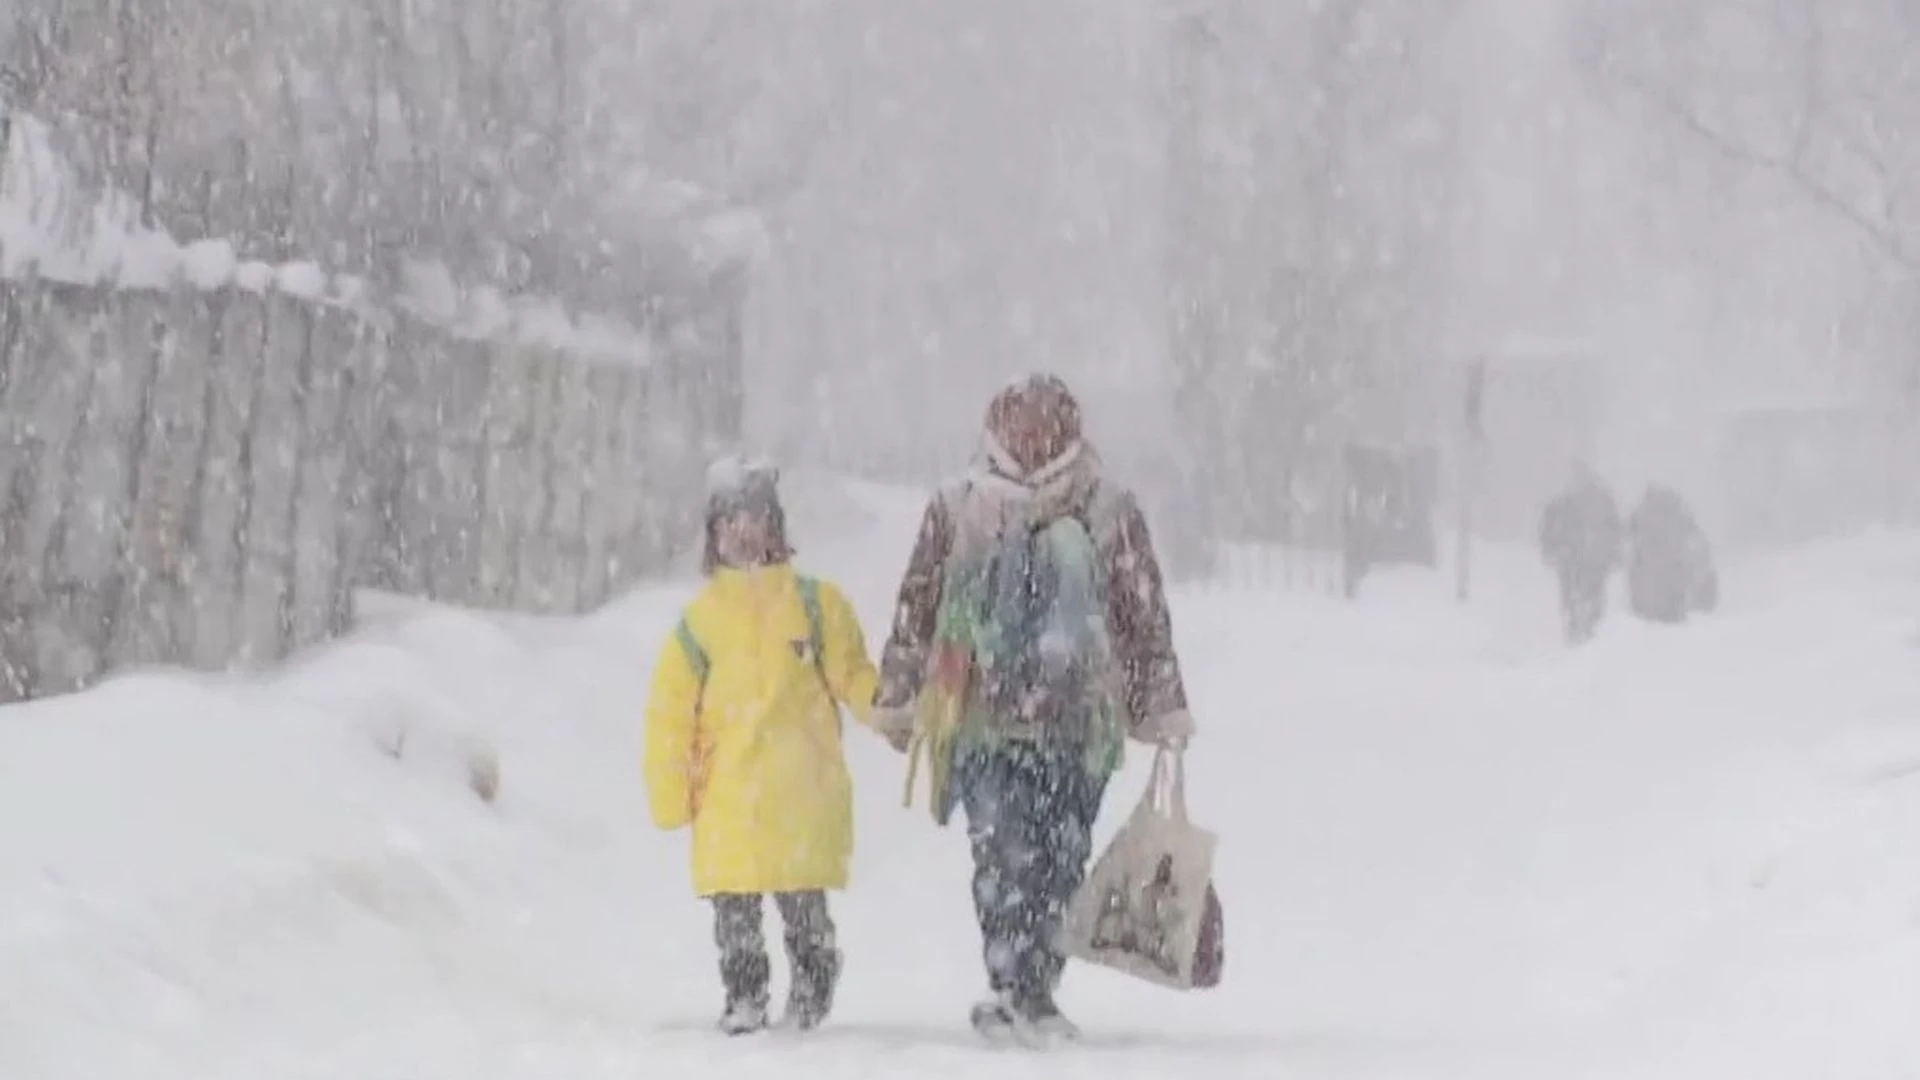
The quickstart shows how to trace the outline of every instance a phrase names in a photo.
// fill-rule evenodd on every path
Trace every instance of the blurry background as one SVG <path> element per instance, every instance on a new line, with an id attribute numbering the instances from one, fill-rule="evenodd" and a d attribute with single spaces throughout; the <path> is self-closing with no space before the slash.
<path id="1" fill-rule="evenodd" d="M 1912 519 L 1916 509 L 1920 233 L 1910 207 L 1920 116 L 1910 63 L 1920 16 L 1899 0 L 968 0 L 326 0 L 12 0 L 0 5 L 6 365 L 0 407 L 10 449 L 0 578 L 13 691 L 83 682 L 111 663 L 263 657 L 342 625 L 353 589 L 370 586 L 489 606 L 576 611 L 684 556 L 704 456 L 741 443 L 803 465 L 920 484 L 962 467 L 991 390 L 1016 373 L 1049 368 L 1074 382 L 1113 469 L 1140 487 L 1183 572 L 1209 572 L 1220 541 L 1310 553 L 1340 547 L 1356 501 L 1386 499 L 1424 562 L 1469 500 L 1476 533 L 1521 543 L 1577 459 L 1592 462 L 1624 502 L 1653 480 L 1678 486 L 1726 547 L 1772 545 Z M 1472 424 L 1465 391 L 1477 366 L 1485 386 Z"/>

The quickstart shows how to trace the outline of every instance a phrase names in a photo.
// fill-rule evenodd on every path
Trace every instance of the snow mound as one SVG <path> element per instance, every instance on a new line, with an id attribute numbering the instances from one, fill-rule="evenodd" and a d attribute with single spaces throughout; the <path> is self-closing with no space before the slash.
<path id="1" fill-rule="evenodd" d="M 402 1033 L 449 1024 L 514 1030 L 535 998 L 593 997 L 601 977 L 566 974 L 587 964 L 582 942 L 546 921 L 619 899 L 542 895 L 572 889 L 581 866 L 617 862 L 607 845 L 645 822 L 628 755 L 606 750 L 636 744 L 644 655 L 673 601 L 640 596 L 594 620 L 507 625 L 440 609 L 380 622 L 257 681 L 156 672 L 120 677 L 88 693 L 0 710 L 0 966 L 0 1075 L 47 1077 L 363 1076 L 404 1063 L 365 1025 L 375 1017 Z M 497 790 L 475 793 L 475 757 L 502 764 Z M 609 908 L 588 921 L 607 927 L 620 915 Z M 534 950 L 522 947 L 527 935 L 556 938 Z"/>

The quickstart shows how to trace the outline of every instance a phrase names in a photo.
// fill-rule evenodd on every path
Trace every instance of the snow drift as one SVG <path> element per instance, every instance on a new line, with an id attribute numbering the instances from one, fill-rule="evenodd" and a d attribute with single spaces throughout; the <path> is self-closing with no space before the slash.
<path id="1" fill-rule="evenodd" d="M 1547 586 L 1527 560 L 1483 559 L 1475 605 L 1454 606 L 1443 574 L 1389 573 L 1356 605 L 1314 594 L 1218 587 L 1180 591 L 1174 605 L 1202 734 L 1194 752 L 1194 816 L 1223 834 L 1218 876 L 1230 917 L 1231 977 L 1218 992 L 1183 996 L 1081 968 L 1064 997 L 1090 1032 L 1086 1045 L 1031 1059 L 988 1054 L 965 1032 L 964 1009 L 980 986 L 963 838 L 899 807 L 901 764 L 878 740 L 849 732 L 860 828 L 853 889 L 834 901 L 850 966 L 835 1020 L 809 1040 L 725 1042 L 708 1032 L 718 1004 L 706 911 L 688 895 L 684 839 L 649 831 L 637 776 L 638 720 L 649 664 L 689 584 L 646 589 L 585 620 L 493 619 L 409 605 L 388 609 L 351 638 L 254 680 L 137 672 L 89 693 L 0 711 L 0 1075 L 43 1078 L 331 1078 L 972 1075 L 1449 1076 L 1898 1077 L 1920 1051 L 1909 1020 L 1919 1003 L 1920 678 L 1912 662 L 1918 561 L 1910 539 L 1881 537 L 1730 567 L 1725 616 L 1680 629 L 1612 621 L 1589 650 L 1559 648 Z M 845 537 L 798 537 L 810 568 L 845 581 L 877 639 L 918 508 L 914 494 L 841 484 L 832 496 L 873 527 Z M 1113 789 L 1102 842 L 1139 792 L 1147 756 L 1136 753 Z M 471 789 L 475 748 L 498 754 L 501 781 L 491 802 Z"/>

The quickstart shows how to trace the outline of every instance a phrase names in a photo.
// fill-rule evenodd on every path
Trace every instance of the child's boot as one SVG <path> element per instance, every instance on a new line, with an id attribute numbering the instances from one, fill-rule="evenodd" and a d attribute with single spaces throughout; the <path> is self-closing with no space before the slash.
<path id="1" fill-rule="evenodd" d="M 721 950 L 720 971 L 726 995 L 726 1005 L 718 1026 L 727 1035 L 744 1035 L 762 1030 L 767 1026 L 771 967 L 760 928 L 760 896 L 724 896 L 716 899 L 716 940 Z"/>
<path id="2" fill-rule="evenodd" d="M 765 1029 L 768 1025 L 770 965 L 763 953 L 757 957 L 745 957 L 732 964 L 723 964 L 723 976 L 726 986 L 726 1005 L 719 1023 L 720 1030 L 729 1036 L 749 1034 Z"/>
<path id="3" fill-rule="evenodd" d="M 793 1030 L 806 1031 L 816 1028 L 827 1019 L 831 1012 L 842 964 L 841 954 L 836 950 L 824 950 L 795 963 L 793 979 L 783 1025 Z"/>
<path id="4" fill-rule="evenodd" d="M 757 1001 L 743 1000 L 728 1004 L 718 1024 L 719 1030 L 726 1035 L 733 1036 L 752 1034 L 766 1029 L 769 1023 L 766 1003 Z"/>
<path id="5" fill-rule="evenodd" d="M 780 895 L 778 901 L 785 926 L 785 942 L 792 972 L 792 984 L 783 1026 L 793 1030 L 807 1031 L 819 1026 L 830 1014 L 842 966 L 842 957 L 836 943 L 837 933 L 828 909 L 826 896 L 822 891 Z"/>

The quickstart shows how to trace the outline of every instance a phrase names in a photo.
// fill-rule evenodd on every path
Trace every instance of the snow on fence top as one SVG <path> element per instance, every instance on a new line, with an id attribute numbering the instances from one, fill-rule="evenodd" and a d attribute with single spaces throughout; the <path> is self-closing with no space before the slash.
<path id="1" fill-rule="evenodd" d="M 58 150 L 44 121 L 0 107 L 0 118 L 7 119 L 5 148 L 0 148 L 0 280 L 37 279 L 138 290 L 236 288 L 255 293 L 275 292 L 369 316 L 397 308 L 462 339 L 500 341 L 547 348 L 596 362 L 646 365 L 654 353 L 648 334 L 623 320 L 607 316 L 571 314 L 556 298 L 509 296 L 492 287 L 462 287 L 443 264 L 412 259 L 403 266 L 401 286 L 391 298 L 376 298 L 368 280 L 355 274 L 333 273 L 312 262 L 299 261 L 276 265 L 239 259 L 229 241 L 214 238 L 182 243 L 166 232 L 140 224 L 137 203 L 122 190 L 86 196 L 78 174 Z"/>

